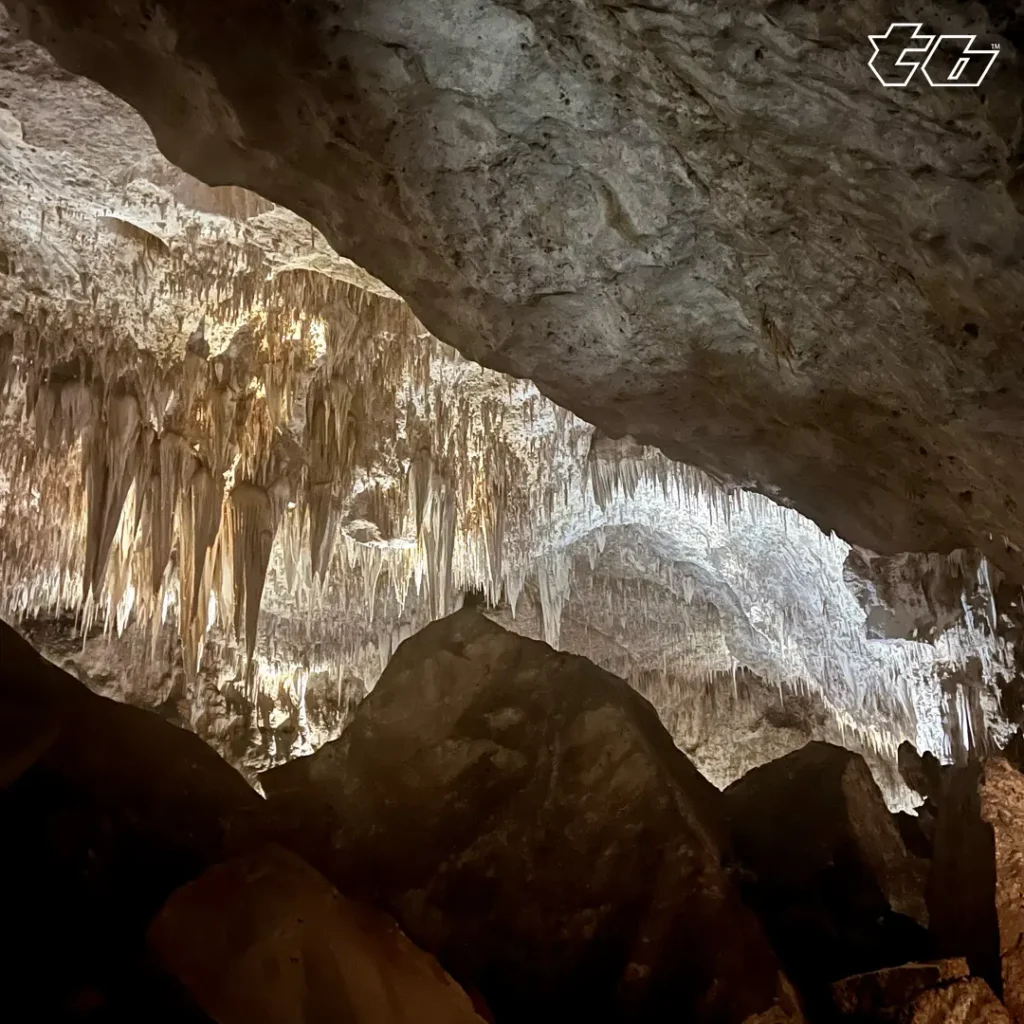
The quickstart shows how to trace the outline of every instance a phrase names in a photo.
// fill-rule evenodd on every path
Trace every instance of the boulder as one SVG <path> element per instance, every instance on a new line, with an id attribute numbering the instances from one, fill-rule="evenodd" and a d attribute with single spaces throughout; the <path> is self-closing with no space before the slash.
<path id="1" fill-rule="evenodd" d="M 834 983 L 832 987 L 834 1003 L 839 1014 L 846 1020 L 872 1022 L 896 1022 L 903 1016 L 907 1007 L 921 994 L 946 982 L 968 976 L 969 968 L 965 959 L 956 958 L 925 963 L 913 963 L 852 976 Z"/>
<path id="2" fill-rule="evenodd" d="M 1005 760 L 998 758 L 958 769 L 947 784 L 940 810 L 928 894 L 933 932 L 944 955 L 966 955 L 973 973 L 985 979 L 1005 1004 L 1015 1024 L 1024 1024 L 1024 776 Z"/>
<path id="3" fill-rule="evenodd" d="M 219 1024 L 317 1024 L 329 1020 L 338 1024 L 483 1024 L 469 997 L 438 965 L 434 958 L 416 948 L 390 918 L 344 897 L 307 863 L 281 848 L 269 846 L 213 868 L 172 895 L 149 929 L 149 943 L 160 963 L 185 986 L 199 1004 Z"/>
<path id="4" fill-rule="evenodd" d="M 673 744 L 650 704 L 622 681 L 585 660 L 507 632 L 473 609 L 463 609 L 404 641 L 342 735 L 312 755 L 261 775 L 278 836 L 311 859 L 340 889 L 387 907 L 415 942 L 436 955 L 458 980 L 479 987 L 500 1021 L 568 1018 L 595 1021 L 674 1019 L 733 1024 L 772 1010 L 785 1022 L 803 1019 L 756 918 L 744 907 L 723 863 L 728 851 L 721 797 Z"/>
<path id="5" fill-rule="evenodd" d="M 31 1007 L 33 1019 L 59 1019 L 67 1007 L 83 1000 L 104 1005 L 140 981 L 134 976 L 147 924 L 170 893 L 224 855 L 231 815 L 262 802 L 245 780 L 197 738 L 150 713 L 94 695 L 74 679 L 37 655 L 14 630 L 0 621 L 0 729 L 13 740 L 0 763 L 0 901 L 8 934 L 17 937 L 2 965 L 6 1004 Z"/>
<path id="6" fill-rule="evenodd" d="M 985 981 L 978 978 L 961 979 L 923 993 L 906 1010 L 900 1024 L 1011 1024 L 1011 1018 Z"/>
<path id="7" fill-rule="evenodd" d="M 831 1004 L 830 983 L 842 977 L 930 957 L 924 894 L 925 862 L 908 853 L 898 829 L 862 757 L 827 743 L 814 743 L 751 771 L 724 791 L 737 855 L 748 873 L 744 889 L 748 901 L 758 912 L 787 972 L 811 1003 L 822 1008 Z"/>

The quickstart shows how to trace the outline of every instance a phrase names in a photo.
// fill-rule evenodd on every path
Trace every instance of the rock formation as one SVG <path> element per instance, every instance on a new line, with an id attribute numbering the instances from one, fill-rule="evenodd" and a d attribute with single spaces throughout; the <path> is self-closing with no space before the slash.
<path id="1" fill-rule="evenodd" d="M 500 629 L 477 608 L 465 608 L 407 640 L 337 741 L 260 777 L 270 799 L 262 800 L 201 741 L 148 712 L 104 699 L 40 658 L 6 625 L 0 631 L 0 722 L 8 739 L 0 757 L 0 820 L 4 823 L 0 900 L 19 943 L 0 965 L 6 1006 L 20 1018 L 70 1023 L 145 1019 L 167 1024 L 343 1020 L 353 1022 L 561 1020 L 574 1013 L 595 1021 L 644 1024 L 676 1014 L 718 1024 L 835 1024 L 832 1005 L 848 1024 L 1017 1024 L 980 974 L 988 974 L 1017 1013 L 1020 831 L 1014 819 L 1020 778 L 1004 761 L 952 772 L 944 786 L 934 877 L 941 883 L 953 863 L 960 886 L 933 885 L 930 896 L 939 935 L 963 906 L 973 911 L 957 932 L 966 960 L 903 964 L 923 951 L 919 929 L 898 927 L 896 911 L 922 916 L 913 867 L 862 759 L 820 743 L 755 770 L 723 795 L 700 776 L 636 690 L 587 661 Z M 978 852 L 979 825 L 968 821 L 961 847 L 948 844 L 951 797 L 965 778 L 989 827 L 992 864 L 953 857 Z M 389 910 L 475 994 L 467 995 L 381 911 Z M 847 965 L 895 965 L 838 981 L 826 1001 L 833 976 Z M 298 854 L 317 863 L 347 894 L 342 895 Z M 293 849 L 267 846 L 268 835 Z"/>
<path id="2" fill-rule="evenodd" d="M 1022 440 L 1014 425 L 1021 398 L 1022 251 L 1020 18 L 1012 4 L 925 3 L 917 16 L 937 31 L 977 33 L 1002 49 L 984 89 L 884 88 L 868 69 L 869 35 L 884 33 L 894 13 L 882 4 L 829 9 L 798 2 L 763 10 L 736 3 L 543 5 L 469 0 L 380 0 L 347 7 L 315 0 L 296 8 L 231 0 L 208 11 L 182 0 L 151 6 L 141 0 L 23 0 L 15 6 L 26 29 L 69 69 L 95 79 L 142 111 L 166 154 L 205 181 L 246 186 L 307 216 L 345 254 L 402 294 L 432 332 L 470 357 L 538 382 L 547 395 L 611 433 L 658 443 L 671 455 L 785 496 L 818 522 L 877 552 L 975 547 L 1020 574 Z M 247 24 L 243 60 L 233 26 Z"/>
<path id="3" fill-rule="evenodd" d="M 894 808 L 914 804 L 892 766 L 901 740 L 960 761 L 1006 744 L 1016 665 L 1009 641 L 1013 591 L 996 565 L 975 552 L 883 558 L 825 535 L 791 509 L 676 463 L 628 438 L 614 439 L 542 398 L 535 386 L 467 363 L 425 330 L 392 290 L 340 255 L 302 218 L 238 186 L 207 186 L 167 162 L 137 114 L 99 86 L 65 72 L 0 14 L 0 82 L 7 106 L 0 142 L 0 248 L 10 256 L 0 283 L 0 438 L 0 608 L 52 657 L 100 690 L 152 708 L 200 733 L 247 774 L 312 749 L 340 732 L 352 702 L 371 687 L 399 640 L 458 605 L 462 592 L 478 591 L 501 624 L 592 658 L 647 693 L 693 760 L 719 785 L 814 738 L 862 751 Z"/>
<path id="4" fill-rule="evenodd" d="M 831 744 L 812 743 L 791 754 L 755 769 L 725 790 L 725 801 L 737 855 L 748 873 L 743 892 L 762 919 L 787 971 L 819 1008 L 830 1001 L 829 983 L 841 977 L 926 958 L 930 953 L 925 902 L 926 863 L 909 854 L 863 759 Z"/>
<path id="5" fill-rule="evenodd" d="M 851 976 L 834 983 L 832 989 L 835 1006 L 843 1017 L 857 1020 L 884 1019 L 897 1020 L 903 1013 L 908 1004 L 912 1004 L 921 994 L 949 982 L 968 977 L 970 972 L 966 960 L 961 958 L 940 961 L 912 963 Z"/>
<path id="6" fill-rule="evenodd" d="M 969 978 L 966 961 L 948 960 L 933 963 L 909 964 L 902 967 L 844 979 L 835 986 L 836 1006 L 844 1024 L 1012 1024 L 1007 1011 L 981 978 Z"/>
<path id="7" fill-rule="evenodd" d="M 1024 775 L 1000 758 L 954 772 L 944 787 L 935 842 L 935 852 L 929 888 L 929 904 L 933 928 L 943 952 L 966 956 L 973 972 L 984 979 L 1004 1001 L 1015 1024 L 1024 1021 Z"/>
<path id="8" fill-rule="evenodd" d="M 777 1007 L 781 1020 L 801 1020 L 795 999 L 756 920 L 743 906 L 723 863 L 730 856 L 720 797 L 673 745 L 651 706 L 620 681 L 589 662 L 506 632 L 471 608 L 427 626 L 402 645 L 337 742 L 260 776 L 280 837 L 303 853 L 341 888 L 387 907 L 413 939 L 436 955 L 458 980 L 478 985 L 500 1021 L 574 1014 L 594 1020 L 656 1019 L 670 1011 L 696 1021 L 736 1022 Z"/>
<path id="9" fill-rule="evenodd" d="M 361 1 L 0 0 L 0 614 L 78 683 L 41 661 L 4 625 L 0 810 L 16 831 L 3 865 L 27 882 L 11 904 L 29 937 L 15 965 L 32 965 L 52 924 L 61 964 L 40 1011 L 137 1019 L 156 1001 L 169 1022 L 204 1019 L 184 989 L 141 955 L 141 930 L 172 888 L 208 869 L 243 825 L 293 843 L 343 888 L 388 908 L 459 976 L 494 995 L 500 1014 L 616 1019 L 671 1012 L 717 1023 L 784 1024 L 801 1016 L 776 955 L 814 1017 L 833 1013 L 829 984 L 855 970 L 861 1016 L 933 1024 L 1024 1012 L 1019 831 L 1024 734 L 1024 349 L 1024 18 L 1012 2 L 826 5 L 498 0 Z M 928 65 L 953 81 L 975 57 L 952 43 L 977 35 L 993 54 L 984 85 L 888 89 L 874 76 L 900 59 L 910 24 L 878 37 L 897 15 L 944 34 Z M 270 994 L 314 1015 L 342 989 L 359 1000 L 342 956 L 318 950 L 309 971 Z M 194 908 L 253 865 L 220 866 L 170 904 Z M 299 903 L 324 882 L 281 853 L 273 873 Z M 903 962 L 933 955 L 965 956 L 973 976 Z M 277 911 L 269 900 L 242 946 L 260 949 Z M 250 979 L 249 953 L 224 948 L 224 976 Z M 930 860 L 931 939 L 918 895 Z M 197 734 L 240 771 L 236 774 L 168 722 Z M 235 988 L 219 1014 L 253 997 Z M 271 812 L 246 783 L 272 790 Z M 88 922 L 109 902 L 94 943 Z"/>
<path id="10" fill-rule="evenodd" d="M 149 942 L 161 963 L 176 976 L 219 1024 L 310 1024 L 330 1020 L 342 1024 L 484 1024 L 469 999 L 430 957 L 417 950 L 387 917 L 349 901 L 299 858 L 273 846 L 212 868 L 199 879 L 173 894 L 149 929 Z"/>
<path id="11" fill-rule="evenodd" d="M 230 816 L 261 803 L 247 783 L 200 740 L 144 711 L 91 694 L 84 686 L 44 661 L 8 626 L 0 621 L 0 719 L 5 740 L 0 765 L 0 817 L 4 839 L 0 853 L 5 928 L 16 938 L 5 957 L 5 1000 L 17 1019 L 57 1019 L 79 992 L 94 992 L 100 1003 L 115 1002 L 141 980 L 142 935 L 149 920 L 173 889 L 201 873 L 226 852 Z"/>
<path id="12" fill-rule="evenodd" d="M 909 1024 L 1013 1024 L 1006 1010 L 994 995 L 988 985 L 980 978 L 960 979 L 948 985 L 929 990 L 918 997 L 908 1009 L 906 1018 Z"/>

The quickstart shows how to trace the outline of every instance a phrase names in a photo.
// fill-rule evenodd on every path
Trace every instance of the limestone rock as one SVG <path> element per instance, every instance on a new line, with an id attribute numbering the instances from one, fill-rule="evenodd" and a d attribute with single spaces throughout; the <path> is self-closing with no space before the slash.
<path id="1" fill-rule="evenodd" d="M 171 892 L 224 854 L 232 814 L 261 802 L 244 780 L 196 737 L 144 711 L 101 698 L 41 658 L 9 627 L 0 621 L 0 726 L 5 738 L 17 729 L 14 758 L 5 758 L 0 793 L 0 898 L 6 927 L 16 938 L 4 963 L 7 1005 L 32 1007 L 33 1019 L 58 1019 L 58 1009 L 77 991 L 96 989 L 102 1002 L 135 978 L 145 925 Z"/>
<path id="2" fill-rule="evenodd" d="M 907 1024 L 1011 1024 L 1011 1019 L 1005 1008 L 982 979 L 973 978 L 959 980 L 949 985 L 927 991 L 917 998 L 904 1019 Z"/>
<path id="3" fill-rule="evenodd" d="M 25 0 L 13 5 L 31 34 L 71 70 L 92 76 L 143 112 L 165 153 L 200 179 L 248 187 L 309 217 L 338 249 L 403 295 L 434 335 L 493 367 L 535 380 L 550 396 L 613 435 L 657 442 L 673 456 L 783 495 L 820 523 L 875 551 L 945 550 L 966 540 L 1019 571 L 1024 538 L 1021 434 L 1024 207 L 1020 158 L 1021 31 L 1014 4 L 931 0 L 918 15 L 932 31 L 979 34 L 1002 51 L 983 89 L 885 88 L 871 76 L 869 35 L 884 33 L 894 16 L 888 5 L 615 3 L 545 4 L 491 0 L 373 0 L 353 5 L 313 0 L 299 6 L 231 0 L 214 5 L 134 0 Z"/>
<path id="4" fill-rule="evenodd" d="M 280 848 L 270 847 L 212 868 L 200 878 L 173 894 L 150 928 L 148 941 L 163 965 L 181 981 L 218 1024 L 316 1024 L 329 1019 L 340 1024 L 483 1024 L 469 998 L 430 956 L 417 949 L 388 917 L 345 898 L 308 864 Z"/>
<path id="5" fill-rule="evenodd" d="M 0 583 L 0 615 L 32 629 L 32 643 L 91 687 L 183 722 L 245 772 L 257 771 L 337 737 L 351 697 L 372 686 L 397 643 L 475 587 L 509 619 L 507 626 L 584 656 L 642 688 L 688 756 L 717 786 L 812 739 L 840 742 L 863 752 L 893 808 L 911 805 L 898 780 L 887 784 L 893 747 L 906 737 L 938 750 L 943 735 L 932 681 L 977 656 L 989 677 L 1006 674 L 998 648 L 983 628 L 944 635 L 940 646 L 866 639 L 861 608 L 842 580 L 847 544 L 763 495 L 752 495 L 630 440 L 610 438 L 540 396 L 535 386 L 467 362 L 429 335 L 394 294 L 362 291 L 319 232 L 295 214 L 233 186 L 207 188 L 166 162 L 138 113 L 94 82 L 63 71 L 0 10 L 0 97 L 24 128 L 21 143 L 0 133 L 0 405 Z M 976 555 L 875 558 L 864 552 L 868 607 L 904 605 L 907 628 L 937 630 L 963 614 L 964 569 L 988 566 Z M 234 639 L 237 603 L 255 606 L 263 577 L 255 675 L 247 679 L 248 648 Z M 270 563 L 252 531 L 239 550 L 232 533 L 267 512 L 263 490 L 274 479 Z M 216 483 L 236 463 L 235 488 Z M 239 520 L 239 501 L 247 492 L 255 505 Z"/>
<path id="6" fill-rule="evenodd" d="M 620 680 L 582 658 L 556 653 L 549 646 L 508 633 L 470 608 L 428 626 L 403 644 L 340 738 L 313 754 L 260 776 L 280 833 L 343 890 L 387 906 L 414 941 L 434 953 L 458 980 L 478 986 L 499 1019 L 544 1019 L 653 1020 L 665 1012 L 697 1022 L 739 1022 L 775 1007 L 786 1022 L 802 1019 L 760 927 L 741 902 L 721 862 L 727 853 L 719 795 L 673 745 L 651 706 Z"/>
<path id="7" fill-rule="evenodd" d="M 875 1021 L 898 1020 L 908 1005 L 924 992 L 946 982 L 967 977 L 969 969 L 965 959 L 959 958 L 926 963 L 913 963 L 852 976 L 834 983 L 832 989 L 835 1005 L 841 1015 L 859 1020 L 868 1019 Z"/>
<path id="8" fill-rule="evenodd" d="M 928 896 L 933 929 L 944 954 L 967 956 L 973 973 L 985 979 L 1003 1000 L 1015 1024 L 1024 1023 L 1024 776 L 1002 758 L 958 770 L 948 784 L 940 811 Z"/>
<path id="9" fill-rule="evenodd" d="M 862 757 L 830 744 L 810 743 L 802 749 L 752 771 L 724 791 L 738 857 L 749 874 L 746 890 L 748 901 L 758 911 L 789 975 L 811 1002 L 828 1003 L 827 984 L 841 977 L 928 957 L 923 863 L 909 854 Z"/>

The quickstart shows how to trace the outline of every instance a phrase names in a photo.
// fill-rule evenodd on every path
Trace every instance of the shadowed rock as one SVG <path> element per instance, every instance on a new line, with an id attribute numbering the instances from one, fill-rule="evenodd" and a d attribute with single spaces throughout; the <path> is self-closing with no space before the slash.
<path id="1" fill-rule="evenodd" d="M 197 738 L 146 712 L 99 697 L 42 658 L 12 629 L 0 621 L 0 729 L 15 740 L 0 765 L 4 786 L 0 792 L 0 902 L 13 943 L 4 963 L 6 998 L 16 1006 L 31 1005 L 34 1019 L 59 1019 L 69 1001 L 105 1004 L 109 998 L 134 998 L 132 988 L 141 985 L 137 961 L 146 924 L 172 890 L 194 877 L 224 853 L 230 814 L 261 802 L 245 780 Z"/>
<path id="2" fill-rule="evenodd" d="M 752 771 L 724 791 L 737 854 L 750 875 L 744 891 L 760 915 L 789 975 L 811 1002 L 823 1007 L 831 1003 L 827 983 L 848 975 L 929 957 L 924 896 L 924 863 L 907 852 L 897 828 L 862 757 L 825 743 L 810 743 L 802 749 Z"/>
<path id="3" fill-rule="evenodd" d="M 958 958 L 927 963 L 913 963 L 852 976 L 833 983 L 832 990 L 835 1004 L 840 1015 L 852 1022 L 898 1021 L 910 1003 L 926 991 L 949 981 L 965 977 L 970 973 L 965 959 Z"/>
<path id="4" fill-rule="evenodd" d="M 149 943 L 166 969 L 179 979 L 218 1024 L 317 1024 L 329 1020 L 338 1024 L 484 1024 L 468 997 L 430 956 L 417 949 L 388 917 L 348 900 L 300 858 L 279 848 L 270 847 L 215 867 L 171 896 L 149 930 Z"/>
<path id="5" fill-rule="evenodd" d="M 944 955 L 966 955 L 973 973 L 985 979 L 1005 1004 L 1015 1024 L 1024 1024 L 1024 776 L 1003 759 L 994 759 L 957 770 L 948 783 L 940 810 L 928 896 L 933 931 Z"/>
<path id="6" fill-rule="evenodd" d="M 721 863 L 726 844 L 721 822 L 721 798 L 674 746 L 650 705 L 621 681 L 587 661 L 508 633 L 470 608 L 432 624 L 403 644 L 338 741 L 260 777 L 283 835 L 343 890 L 387 906 L 414 940 L 430 951 L 461 981 L 477 984 L 501 1021 L 572 1018 L 595 1021 L 654 1020 L 667 1013 L 696 1022 L 738 1022 L 772 1009 L 782 1022 L 802 1019 L 755 918 L 742 905 Z"/>

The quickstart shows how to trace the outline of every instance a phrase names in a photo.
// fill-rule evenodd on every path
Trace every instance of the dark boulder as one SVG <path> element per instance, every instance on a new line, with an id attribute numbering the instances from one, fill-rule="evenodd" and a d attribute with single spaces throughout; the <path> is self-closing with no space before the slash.
<path id="1" fill-rule="evenodd" d="M 934 818 L 901 811 L 893 815 L 893 819 L 908 852 L 923 860 L 930 860 L 933 853 L 934 829 Z"/>
<path id="2" fill-rule="evenodd" d="M 912 821 L 906 820 L 911 817 L 905 814 L 897 815 L 897 823 L 909 850 L 921 856 L 931 857 L 933 848 L 939 808 L 945 782 L 949 777 L 950 767 L 942 765 L 933 753 L 926 751 L 922 756 L 909 741 L 904 741 L 898 748 L 898 767 L 900 775 L 909 788 L 923 798 L 923 802 L 917 809 Z"/>
<path id="3" fill-rule="evenodd" d="M 97 696 L 41 657 L 12 629 L 0 621 L 0 728 L 5 739 L 0 763 L 0 902 L 10 943 L 0 966 L 7 1005 L 31 1007 L 32 1019 L 77 1019 L 75 1006 L 94 1007 L 97 1020 L 115 1003 L 153 989 L 141 959 L 146 925 L 170 893 L 223 855 L 230 816 L 261 801 L 244 779 L 195 736 L 169 724 L 150 713 Z M 150 1006 L 147 1019 L 158 1020 Z"/>
<path id="4" fill-rule="evenodd" d="M 303 853 L 343 891 L 387 907 L 417 944 L 435 954 L 459 981 L 478 986 L 499 1020 L 680 1020 L 737 1024 L 767 1010 L 778 1023 L 803 1019 L 756 918 L 743 906 L 722 862 L 727 850 L 720 795 L 673 744 L 650 704 L 622 681 L 585 660 L 507 632 L 474 610 L 467 609 L 432 624 L 404 643 L 341 737 L 314 754 L 261 775 L 281 839 Z"/>
<path id="5" fill-rule="evenodd" d="M 830 983 L 843 977 L 931 957 L 924 893 L 926 862 L 909 854 L 863 757 L 827 743 L 814 743 L 750 772 L 724 791 L 738 858 L 748 873 L 744 889 L 748 902 L 757 910 L 789 976 L 808 999 L 808 1008 L 823 1012 L 831 1003 Z"/>

